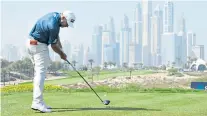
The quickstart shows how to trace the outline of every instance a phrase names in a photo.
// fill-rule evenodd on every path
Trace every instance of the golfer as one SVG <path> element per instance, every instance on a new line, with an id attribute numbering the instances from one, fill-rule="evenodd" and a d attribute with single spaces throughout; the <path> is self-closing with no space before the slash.
<path id="1" fill-rule="evenodd" d="M 60 55 L 61 59 L 66 60 L 67 58 L 66 54 L 63 52 L 61 43 L 59 37 L 59 33 L 60 27 L 73 27 L 73 24 L 76 18 L 73 12 L 69 11 L 65 11 L 61 13 L 55 12 L 53 12 L 49 13 L 40 18 L 36 23 L 29 34 L 29 37 L 27 45 L 29 55 L 32 62 L 34 64 L 35 74 L 33 82 L 33 99 L 31 107 L 34 110 L 38 110 L 41 112 L 51 112 L 51 107 L 47 106 L 44 101 L 43 97 L 44 83 L 45 78 L 47 69 L 51 62 L 49 54 L 48 46 L 51 45 L 51 47 L 56 53 Z"/>

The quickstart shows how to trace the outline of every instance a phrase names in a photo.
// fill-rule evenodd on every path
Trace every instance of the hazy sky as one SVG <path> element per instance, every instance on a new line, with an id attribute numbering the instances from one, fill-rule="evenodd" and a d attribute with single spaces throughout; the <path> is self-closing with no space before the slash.
<path id="1" fill-rule="evenodd" d="M 134 12 L 133 11 L 137 2 L 133 1 L 129 2 L 130 1 L 101 1 L 97 2 L 93 1 L 55 1 L 45 1 L 44 2 L 38 1 L 29 2 L 23 1 L 3 1 L 1 5 L 1 42 L 3 47 L 6 44 L 13 44 L 19 46 L 25 46 L 26 37 L 37 20 L 39 18 L 49 12 L 61 12 L 67 9 L 74 11 L 76 15 L 77 19 L 75 23 L 75 29 L 67 28 L 61 28 L 60 33 L 61 40 L 69 40 L 73 44 L 83 43 L 86 45 L 90 45 L 92 36 L 93 28 L 94 25 L 102 24 L 106 24 L 109 20 L 109 16 L 113 16 L 115 23 L 115 31 L 118 32 L 120 31 L 120 25 L 125 13 L 129 17 L 130 25 L 131 26 L 133 20 L 133 16 Z M 196 33 L 197 39 L 197 44 L 205 45 L 205 59 L 207 59 L 207 17 L 206 13 L 207 9 L 207 1 L 199 1 L 175 1 L 174 4 L 175 17 L 174 22 L 175 20 L 174 28 L 176 32 L 178 32 L 179 18 L 183 12 L 186 19 L 186 25 L 187 31 L 191 30 Z M 164 1 L 153 1 L 153 10 L 155 7 L 159 3 L 162 9 Z"/>

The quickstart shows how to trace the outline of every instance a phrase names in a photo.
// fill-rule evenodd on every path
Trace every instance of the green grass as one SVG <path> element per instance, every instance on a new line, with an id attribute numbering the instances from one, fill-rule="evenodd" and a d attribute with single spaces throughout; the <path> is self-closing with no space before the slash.
<path id="1" fill-rule="evenodd" d="M 52 113 L 47 113 L 43 114 L 36 111 L 31 110 L 30 108 L 32 97 L 32 92 L 25 92 L 21 93 L 15 93 L 2 96 L 2 110 L 1 112 L 2 116 L 207 116 L 207 106 L 206 93 L 136 93 L 138 92 L 110 93 L 100 92 L 99 95 L 104 99 L 110 99 L 111 101 L 110 106 L 104 106 L 95 95 L 91 92 L 74 92 L 70 93 L 56 92 L 45 92 L 44 94 L 45 102 L 54 108 Z"/>
<path id="2" fill-rule="evenodd" d="M 69 71 L 71 72 L 67 72 L 72 76 L 70 77 L 61 79 L 51 80 L 45 81 L 46 84 L 52 84 L 56 85 L 65 84 L 71 84 L 80 82 L 84 82 L 82 78 L 75 72 L 73 71 Z M 101 71 L 99 76 L 94 76 L 94 81 L 108 78 L 118 76 L 129 76 L 129 72 L 123 72 L 119 71 L 115 72 L 111 71 Z M 153 71 L 145 70 L 140 70 L 142 71 L 138 71 L 132 72 L 132 76 L 135 75 L 139 75 L 150 74 L 154 73 Z M 88 72 L 80 71 L 82 72 L 80 72 L 83 77 L 90 82 L 92 80 L 87 78 L 90 77 L 91 77 Z M 27 84 L 32 82 L 25 82 L 27 83 L 21 83 L 23 84 Z"/>

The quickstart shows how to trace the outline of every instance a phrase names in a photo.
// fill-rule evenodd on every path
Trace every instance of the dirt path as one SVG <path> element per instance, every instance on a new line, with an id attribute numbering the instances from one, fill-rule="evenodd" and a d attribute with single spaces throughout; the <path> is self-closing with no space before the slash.
<path id="1" fill-rule="evenodd" d="M 105 85 L 112 87 L 121 87 L 127 84 L 136 84 L 141 86 L 150 88 L 154 87 L 169 88 L 176 88 L 174 87 L 183 88 L 190 88 L 188 84 L 189 83 L 194 79 L 199 78 L 201 78 L 200 77 L 185 75 L 185 73 L 183 77 L 167 76 L 167 73 L 154 73 L 156 74 L 151 74 L 136 76 L 128 77 L 130 76 L 119 76 L 102 80 L 96 81 L 92 83 L 90 83 L 92 86 Z M 88 86 L 84 83 L 76 83 L 78 84 L 63 85 L 63 86 L 71 88 L 87 88 Z"/>

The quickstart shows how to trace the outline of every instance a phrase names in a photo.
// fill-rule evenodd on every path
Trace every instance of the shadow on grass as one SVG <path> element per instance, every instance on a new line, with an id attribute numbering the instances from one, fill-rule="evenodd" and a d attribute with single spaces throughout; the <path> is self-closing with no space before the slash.
<path id="1" fill-rule="evenodd" d="M 104 108 L 51 108 L 54 110 L 51 112 L 60 112 L 75 111 L 88 111 L 92 110 L 101 111 L 106 111 L 111 110 L 114 111 L 112 110 L 117 111 L 134 111 L 139 110 L 154 111 L 162 111 L 159 109 L 154 109 L 140 108 L 125 107 L 108 107 Z"/>

